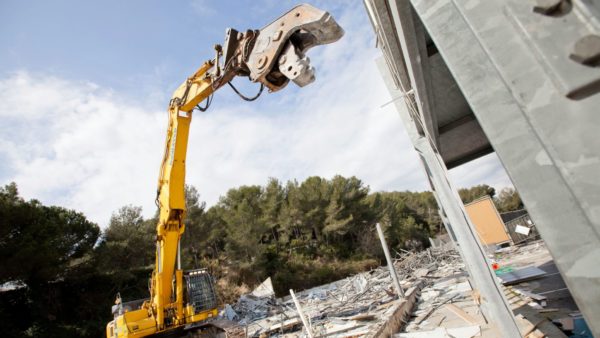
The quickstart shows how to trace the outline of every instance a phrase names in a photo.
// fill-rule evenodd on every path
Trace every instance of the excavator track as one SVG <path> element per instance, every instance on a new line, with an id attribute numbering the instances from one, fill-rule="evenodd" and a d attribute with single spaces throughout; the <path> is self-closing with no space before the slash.
<path id="1" fill-rule="evenodd" d="M 195 327 L 184 327 L 184 326 L 160 332 L 147 336 L 151 338 L 216 338 L 221 337 L 225 338 L 227 336 L 226 331 L 220 328 L 209 323 L 204 323 L 204 324 L 193 326 Z"/>

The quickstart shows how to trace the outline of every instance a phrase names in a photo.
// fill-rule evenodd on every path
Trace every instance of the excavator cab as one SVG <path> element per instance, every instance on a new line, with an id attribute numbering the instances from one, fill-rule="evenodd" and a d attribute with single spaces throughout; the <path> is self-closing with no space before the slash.
<path id="1" fill-rule="evenodd" d="M 196 319 L 190 322 L 197 324 L 184 328 L 179 328 L 181 332 L 200 328 L 209 324 L 207 320 L 217 316 L 217 311 L 218 301 L 213 278 L 205 269 L 186 270 L 183 277 L 184 303 L 187 305 L 185 310 L 187 318 Z M 106 327 L 107 337 L 111 338 L 122 337 L 119 333 L 124 331 L 125 326 L 116 324 L 119 319 L 125 318 L 126 314 L 144 310 L 144 304 L 149 302 L 149 299 L 142 299 L 131 301 L 123 302 L 119 293 L 117 295 L 115 303 L 112 308 L 114 319 Z M 139 325 L 127 328 L 128 333 L 133 333 L 139 330 Z M 166 316 L 165 325 L 170 326 L 170 319 L 175 316 Z M 172 299 L 175 299 L 175 294 L 172 294 Z M 173 284 L 175 283 L 175 279 L 173 279 Z M 175 286 L 171 289 L 175 290 Z"/>
<path id="2" fill-rule="evenodd" d="M 187 302 L 193 309 L 195 315 L 203 312 L 210 311 L 217 308 L 217 297 L 212 276 L 204 269 L 198 269 L 196 270 L 187 271 L 184 276 L 184 292 Z"/>

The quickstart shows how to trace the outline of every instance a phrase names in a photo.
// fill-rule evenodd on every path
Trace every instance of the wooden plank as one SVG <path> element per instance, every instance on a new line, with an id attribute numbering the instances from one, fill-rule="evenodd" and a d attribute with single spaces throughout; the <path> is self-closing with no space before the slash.
<path id="1" fill-rule="evenodd" d="M 542 334 L 548 337 L 557 338 L 568 338 L 557 326 L 553 324 L 545 318 L 538 314 L 537 310 L 535 310 L 529 307 L 521 307 L 521 308 L 514 310 L 519 314 L 516 316 L 520 316 L 526 318 L 526 320 L 536 323 L 535 327 L 534 336 L 538 334 L 535 331 L 539 330 Z"/>
<path id="2" fill-rule="evenodd" d="M 426 312 L 422 314 L 418 317 L 415 319 L 415 323 L 418 325 L 426 319 L 437 307 L 431 306 Z"/>
<path id="3" fill-rule="evenodd" d="M 520 331 L 522 336 L 525 337 L 529 334 L 535 330 L 536 326 L 539 323 L 533 323 L 526 319 L 521 315 L 518 315 L 515 317 Z"/>
<path id="4" fill-rule="evenodd" d="M 283 323 L 279 323 L 275 324 L 268 329 L 267 332 L 271 332 L 280 330 L 284 330 L 284 331 L 302 323 L 299 317 L 295 317 L 284 321 Z"/>
<path id="5" fill-rule="evenodd" d="M 546 337 L 546 335 L 538 329 L 535 330 L 526 336 L 526 338 L 542 338 Z"/>
<path id="6" fill-rule="evenodd" d="M 437 309 L 441 306 L 445 304 L 450 301 L 454 300 L 458 295 L 454 295 L 453 297 L 449 298 L 441 303 L 441 304 L 436 305 L 432 305 L 427 311 L 418 317 L 417 317 L 415 321 L 418 326 L 422 321 L 423 321 Z"/>
<path id="7" fill-rule="evenodd" d="M 452 312 L 465 321 L 470 324 L 479 324 L 478 320 L 457 306 L 453 304 L 446 304 L 445 307 Z"/>
<path id="8" fill-rule="evenodd" d="M 348 320 L 363 321 L 371 321 L 376 319 L 376 317 L 374 315 L 370 314 L 358 314 L 358 315 L 348 318 Z"/>
<path id="9" fill-rule="evenodd" d="M 446 317 L 447 316 L 443 315 L 438 318 L 439 319 L 433 320 L 431 322 L 432 326 L 435 327 L 439 327 L 442 322 L 443 322 Z"/>
<path id="10" fill-rule="evenodd" d="M 472 291 L 472 297 L 475 304 L 480 305 L 481 303 L 481 296 L 479 291 L 475 289 L 473 290 Z"/>
<path id="11" fill-rule="evenodd" d="M 525 296 L 526 296 L 536 301 L 540 301 L 539 302 L 548 300 L 547 299 L 547 297 L 542 295 L 537 294 L 526 290 L 521 290 L 517 291 L 519 292 Z"/>

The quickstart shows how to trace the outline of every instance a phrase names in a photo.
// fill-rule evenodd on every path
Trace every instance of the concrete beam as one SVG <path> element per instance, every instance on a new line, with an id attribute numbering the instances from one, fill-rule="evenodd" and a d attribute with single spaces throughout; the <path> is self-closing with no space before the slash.
<path id="1" fill-rule="evenodd" d="M 454 122 L 439 129 L 440 134 L 439 139 L 440 146 L 439 151 L 448 169 L 458 166 L 492 152 L 493 150 L 484 132 L 475 117 L 471 114 L 464 117 Z"/>

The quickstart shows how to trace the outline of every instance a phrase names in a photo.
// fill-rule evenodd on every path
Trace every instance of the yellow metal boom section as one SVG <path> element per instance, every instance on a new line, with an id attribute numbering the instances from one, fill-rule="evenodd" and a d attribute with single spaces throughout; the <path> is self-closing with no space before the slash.
<path id="1" fill-rule="evenodd" d="M 152 283 L 152 300 L 157 322 L 159 329 L 163 327 L 165 308 L 173 308 L 176 312 L 176 324 L 185 324 L 183 308 L 183 289 L 182 280 L 183 272 L 180 265 L 175 263 L 178 258 L 180 238 L 185 228 L 183 221 L 185 214 L 185 167 L 189 128 L 192 116 L 192 111 L 196 105 L 209 97 L 216 89 L 208 72 L 213 66 L 213 61 L 208 61 L 199 68 L 197 72 L 179 87 L 175 92 L 169 108 L 169 121 L 165 146 L 165 151 L 161 167 L 158 188 L 159 220 L 157 227 L 157 243 L 156 268 L 154 272 Z M 172 281 L 175 271 L 176 298 L 175 303 L 171 305 Z"/>

